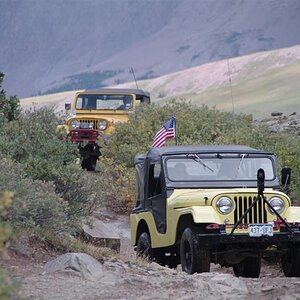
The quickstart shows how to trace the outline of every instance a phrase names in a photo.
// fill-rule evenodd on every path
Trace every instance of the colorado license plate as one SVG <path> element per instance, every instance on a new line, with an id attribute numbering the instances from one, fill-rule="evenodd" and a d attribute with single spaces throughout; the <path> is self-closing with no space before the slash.
<path id="1" fill-rule="evenodd" d="M 249 236 L 254 237 L 269 236 L 273 236 L 273 224 L 249 224 L 248 228 Z"/>

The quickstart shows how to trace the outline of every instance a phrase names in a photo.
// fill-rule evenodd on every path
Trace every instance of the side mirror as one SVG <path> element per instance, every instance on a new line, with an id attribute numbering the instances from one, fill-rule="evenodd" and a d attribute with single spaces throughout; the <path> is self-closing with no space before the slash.
<path id="1" fill-rule="evenodd" d="M 68 111 L 71 109 L 71 104 L 69 103 L 65 103 L 65 110 Z"/>
<path id="2" fill-rule="evenodd" d="M 281 182 L 282 186 L 286 187 L 286 186 L 290 184 L 291 174 L 291 168 L 285 167 L 283 169 L 282 167 L 281 174 Z"/>
<path id="3" fill-rule="evenodd" d="M 257 180 L 258 194 L 261 195 L 263 194 L 265 183 L 265 173 L 263 169 L 259 169 L 257 172 Z"/>

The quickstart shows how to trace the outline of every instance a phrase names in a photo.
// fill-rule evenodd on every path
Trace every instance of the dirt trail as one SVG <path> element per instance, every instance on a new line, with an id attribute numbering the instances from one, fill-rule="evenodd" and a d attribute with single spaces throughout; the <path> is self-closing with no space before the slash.
<path id="1" fill-rule="evenodd" d="M 283 299 L 287 300 L 294 299 L 300 299 L 300 278 L 285 278 L 278 264 L 269 264 L 264 261 L 259 279 L 238 278 L 234 276 L 231 268 L 224 268 L 212 264 L 210 273 L 187 275 L 181 271 L 180 266 L 175 270 L 162 267 L 155 263 L 138 262 L 133 258 L 134 254 L 129 242 L 129 218 L 124 216 L 116 218 L 107 218 L 105 222 L 121 236 L 121 243 L 122 259 L 113 258 L 105 260 L 103 264 L 105 275 L 100 281 L 88 281 L 78 276 L 75 271 L 62 272 L 50 274 L 42 274 L 43 265 L 53 257 L 53 253 L 45 253 L 32 258 L 19 256 L 12 254 L 1 262 L 13 275 L 21 279 L 23 283 L 21 294 L 30 299 L 125 299 Z"/>

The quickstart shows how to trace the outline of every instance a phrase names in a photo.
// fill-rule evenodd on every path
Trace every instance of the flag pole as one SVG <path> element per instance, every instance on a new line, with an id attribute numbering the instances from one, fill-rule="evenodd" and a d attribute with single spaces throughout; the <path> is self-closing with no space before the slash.
<path id="1" fill-rule="evenodd" d="M 178 143 L 177 136 L 177 121 L 175 116 L 175 112 L 173 112 L 173 116 L 175 123 L 175 145 L 179 144 Z"/>

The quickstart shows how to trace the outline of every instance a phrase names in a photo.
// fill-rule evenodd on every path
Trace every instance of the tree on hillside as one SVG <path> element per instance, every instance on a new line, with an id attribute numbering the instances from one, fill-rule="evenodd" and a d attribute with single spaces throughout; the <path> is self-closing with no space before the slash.
<path id="1" fill-rule="evenodd" d="M 10 98 L 6 98 L 6 94 L 4 90 L 2 89 L 1 89 L 4 78 L 4 73 L 0 72 L 0 90 L 1 88 L 0 95 L 0 118 L 4 118 L 9 121 L 17 120 L 20 115 L 21 111 L 21 109 L 19 99 L 15 96 L 11 96 Z"/>

